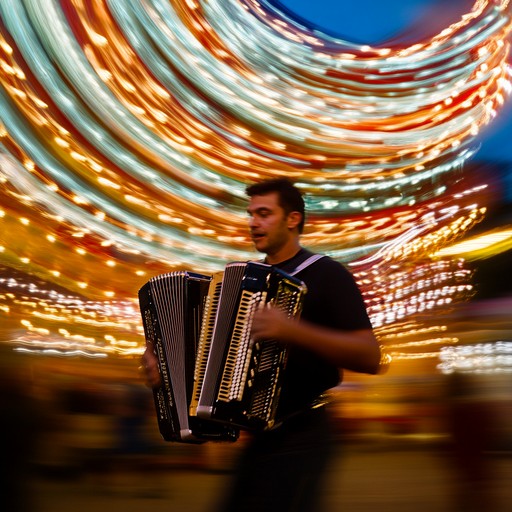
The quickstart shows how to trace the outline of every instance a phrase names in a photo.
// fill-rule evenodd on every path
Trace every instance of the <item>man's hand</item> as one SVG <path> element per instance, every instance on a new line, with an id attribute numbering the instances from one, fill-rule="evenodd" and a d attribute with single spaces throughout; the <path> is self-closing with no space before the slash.
<path id="1" fill-rule="evenodd" d="M 289 338 L 288 333 L 295 322 L 294 320 L 289 318 L 283 311 L 275 307 L 266 307 L 254 313 L 251 333 L 255 341 L 260 341 L 272 339 L 280 341 L 287 341 Z"/>
<path id="2" fill-rule="evenodd" d="M 146 384 L 148 387 L 155 388 L 159 387 L 161 384 L 161 380 L 158 366 L 158 362 L 157 358 L 150 347 L 146 347 L 146 349 L 141 359 L 141 365 L 139 368 L 145 378 Z"/>
<path id="3" fill-rule="evenodd" d="M 315 353 L 338 367 L 360 373 L 376 374 L 380 369 L 381 351 L 372 329 L 363 329 L 347 331 L 332 329 L 317 325 L 295 317 L 289 318 L 286 313 L 275 307 L 266 307 L 254 314 L 251 334 L 255 342 L 272 339 L 279 342 L 302 347 Z"/>

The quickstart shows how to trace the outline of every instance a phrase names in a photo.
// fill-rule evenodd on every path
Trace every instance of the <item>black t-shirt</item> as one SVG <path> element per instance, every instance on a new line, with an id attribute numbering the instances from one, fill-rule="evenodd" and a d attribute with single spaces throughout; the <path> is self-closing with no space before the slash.
<path id="1" fill-rule="evenodd" d="M 340 263 L 327 256 L 324 256 L 294 275 L 305 283 L 307 287 L 301 318 L 311 323 L 338 330 L 347 330 L 370 329 L 371 325 L 361 293 L 351 273 Z M 322 393 L 338 384 L 340 380 L 340 371 L 338 367 L 310 351 L 291 345 L 279 404 L 278 417 L 287 416 L 307 407 Z M 275 266 L 290 274 L 304 261 L 314 254 L 306 249 L 301 249 L 294 257 Z"/>

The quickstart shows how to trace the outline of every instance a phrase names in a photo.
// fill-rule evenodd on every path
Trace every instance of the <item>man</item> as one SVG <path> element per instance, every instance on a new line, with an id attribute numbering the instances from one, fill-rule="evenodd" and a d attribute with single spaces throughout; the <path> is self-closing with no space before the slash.
<path id="1" fill-rule="evenodd" d="M 380 360 L 380 349 L 373 332 L 361 294 L 352 276 L 341 264 L 326 256 L 321 257 L 301 247 L 300 238 L 305 220 L 304 202 L 300 191 L 287 179 L 274 179 L 253 184 L 247 188 L 250 234 L 256 250 L 266 255 L 265 262 L 290 273 L 300 270 L 294 275 L 303 281 L 308 288 L 300 319 L 292 319 L 276 308 L 267 308 L 254 315 L 252 333 L 255 340 L 274 339 L 287 344 L 289 348 L 288 361 L 277 414 L 278 426 L 269 431 L 254 434 L 242 456 L 226 501 L 222 505 L 220 512 L 278 511 L 319 512 L 322 478 L 332 454 L 332 429 L 328 412 L 321 399 L 322 393 L 338 384 L 342 369 L 371 374 L 377 373 Z M 156 362 L 152 354 L 145 354 L 144 358 L 150 384 L 157 385 Z"/>

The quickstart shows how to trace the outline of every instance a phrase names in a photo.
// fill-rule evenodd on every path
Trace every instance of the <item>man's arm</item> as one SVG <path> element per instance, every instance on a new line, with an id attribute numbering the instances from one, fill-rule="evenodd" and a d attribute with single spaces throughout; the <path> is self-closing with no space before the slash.
<path id="1" fill-rule="evenodd" d="M 345 331 L 327 328 L 310 323 L 303 320 L 290 318 L 284 313 L 276 308 L 269 307 L 257 312 L 253 319 L 252 334 L 255 340 L 274 339 L 285 343 L 297 345 L 314 352 L 340 368 L 360 373 L 375 374 L 379 371 L 379 366 L 381 359 L 381 351 L 372 329 L 365 329 L 349 331 Z"/>

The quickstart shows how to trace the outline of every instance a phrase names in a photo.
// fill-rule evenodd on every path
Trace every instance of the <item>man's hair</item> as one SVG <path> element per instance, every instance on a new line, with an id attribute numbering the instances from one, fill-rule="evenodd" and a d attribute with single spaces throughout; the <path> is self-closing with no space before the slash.
<path id="1" fill-rule="evenodd" d="M 298 188 L 287 178 L 277 178 L 264 180 L 250 185 L 246 188 L 246 194 L 250 197 L 258 195 L 266 195 L 275 192 L 278 194 L 278 204 L 284 210 L 287 215 L 292 212 L 299 212 L 302 218 L 298 226 L 299 233 L 303 232 L 305 220 L 305 205 L 303 197 Z"/>

